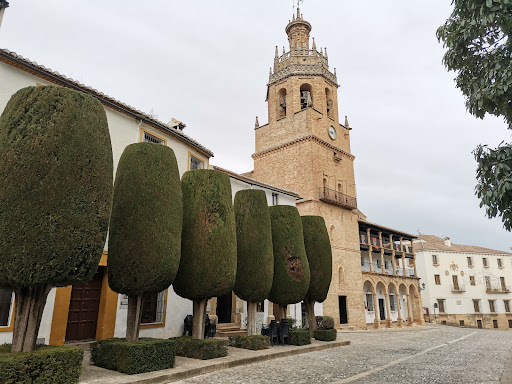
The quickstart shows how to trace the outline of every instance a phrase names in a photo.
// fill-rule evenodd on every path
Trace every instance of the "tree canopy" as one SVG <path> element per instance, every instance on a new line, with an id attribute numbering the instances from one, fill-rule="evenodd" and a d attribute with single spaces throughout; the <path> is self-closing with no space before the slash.
<path id="1" fill-rule="evenodd" d="M 448 70 L 456 72 L 456 85 L 464 94 L 468 111 L 478 118 L 483 118 L 487 113 L 503 118 L 509 129 L 512 129 L 512 42 L 509 37 L 512 30 L 512 0 L 453 0 L 454 9 L 450 17 L 437 31 L 437 36 L 447 49 L 442 61 Z M 496 148 L 490 148 L 485 145 L 480 145 L 473 151 L 478 164 L 476 194 L 481 200 L 480 207 L 486 206 L 486 214 L 490 217 L 501 216 L 505 228 L 510 231 L 512 227 L 512 148 L 511 143 L 502 143 Z"/>

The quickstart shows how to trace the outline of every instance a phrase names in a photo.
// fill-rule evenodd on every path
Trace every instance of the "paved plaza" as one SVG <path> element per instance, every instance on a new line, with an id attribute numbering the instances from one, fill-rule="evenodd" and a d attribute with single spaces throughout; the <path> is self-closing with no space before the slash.
<path id="1" fill-rule="evenodd" d="M 334 383 L 338 384 L 347 383 L 361 384 L 366 383 L 422 383 L 512 383 L 511 366 L 507 364 L 512 355 L 512 332 L 508 331 L 490 330 L 428 325 L 421 327 L 375 331 L 339 332 L 338 337 L 352 342 L 350 346 L 278 359 L 229 369 L 184 380 L 174 383 L 207 383 L 211 384 L 250 383 Z"/>

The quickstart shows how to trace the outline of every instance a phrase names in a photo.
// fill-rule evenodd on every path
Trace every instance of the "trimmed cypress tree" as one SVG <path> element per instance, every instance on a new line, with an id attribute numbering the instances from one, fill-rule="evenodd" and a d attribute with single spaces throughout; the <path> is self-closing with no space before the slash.
<path id="1" fill-rule="evenodd" d="M 193 300 L 193 328 L 192 337 L 196 339 L 204 339 L 204 323 L 206 304 L 209 298 L 225 295 L 231 292 L 235 283 L 237 263 L 237 253 L 235 222 L 232 200 L 230 180 L 226 174 L 213 170 L 193 170 L 185 173 L 182 178 L 183 204 L 183 212 L 182 255 L 177 275 L 173 285 L 175 292 L 182 297 Z"/>
<path id="2" fill-rule="evenodd" d="M 311 274 L 311 280 L 305 300 L 306 309 L 310 333 L 312 336 L 316 328 L 316 323 L 314 309 L 315 302 L 322 302 L 326 299 L 332 278 L 332 251 L 330 241 L 325 223 L 324 218 L 320 216 L 301 216 L 302 221 L 305 247 Z"/>
<path id="3" fill-rule="evenodd" d="M 120 159 L 115 179 L 113 205 L 109 236 L 108 279 L 110 287 L 115 291 L 128 296 L 127 330 L 126 337 L 128 341 L 138 341 L 144 293 L 159 292 L 171 285 L 177 273 L 180 258 L 183 211 L 181 186 L 176 158 L 171 148 L 159 144 L 147 143 L 138 143 L 127 146 Z"/>
<path id="4" fill-rule="evenodd" d="M 270 218 L 265 192 L 261 190 L 243 190 L 236 193 L 234 201 L 234 205 L 236 224 L 237 252 L 237 265 L 236 280 L 233 292 L 239 297 L 247 302 L 247 332 L 249 336 L 256 334 L 256 316 L 257 304 L 267 298 L 272 286 L 273 276 L 273 260 L 272 237 Z"/>
<path id="5" fill-rule="evenodd" d="M 15 290 L 15 315 L 12 351 L 30 351 L 34 348 L 47 295 L 52 286 L 65 286 L 81 281 L 87 281 L 95 274 L 105 243 L 111 209 L 113 165 L 111 144 L 105 111 L 99 101 L 88 95 L 61 87 L 25 87 L 11 97 L 0 119 L 0 208 L 0 286 Z"/>
<path id="6" fill-rule="evenodd" d="M 306 297 L 310 282 L 310 271 L 305 249 L 302 224 L 300 216 L 296 207 L 290 206 L 278 205 L 269 208 L 271 220 L 274 263 L 274 274 L 272 287 L 269 296 L 269 300 L 279 305 L 281 313 L 281 317 L 286 317 L 286 305 L 296 303 L 301 301 Z"/>

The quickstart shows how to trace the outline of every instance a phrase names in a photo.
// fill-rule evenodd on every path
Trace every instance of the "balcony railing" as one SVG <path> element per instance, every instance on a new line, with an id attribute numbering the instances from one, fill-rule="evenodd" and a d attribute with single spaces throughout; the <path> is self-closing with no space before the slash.
<path id="1" fill-rule="evenodd" d="M 498 285 L 497 286 L 494 285 L 486 287 L 486 293 L 490 294 L 495 293 L 510 293 L 510 286 L 506 286 Z"/>
<path id="2" fill-rule="evenodd" d="M 324 202 L 336 205 L 348 209 L 357 209 L 357 199 L 353 197 L 344 194 L 338 191 L 330 189 L 323 187 L 319 187 L 319 199 Z"/>
<path id="3" fill-rule="evenodd" d="M 380 273 L 382 273 L 383 270 L 381 266 L 379 266 L 375 263 L 373 263 L 373 272 Z"/>
<path id="4" fill-rule="evenodd" d="M 466 292 L 466 289 L 464 284 L 459 284 L 461 283 L 454 285 L 452 282 L 451 287 L 452 294 L 453 293 L 461 293 Z"/>
<path id="5" fill-rule="evenodd" d="M 406 276 L 410 277 L 414 277 L 415 276 L 414 269 L 415 268 L 406 268 Z"/>
<path id="6" fill-rule="evenodd" d="M 403 269 L 404 268 L 398 267 L 397 267 L 396 271 L 396 275 L 399 276 L 404 276 Z"/>
<path id="7" fill-rule="evenodd" d="M 370 272 L 370 263 L 368 262 L 363 262 L 361 268 L 363 272 Z"/>

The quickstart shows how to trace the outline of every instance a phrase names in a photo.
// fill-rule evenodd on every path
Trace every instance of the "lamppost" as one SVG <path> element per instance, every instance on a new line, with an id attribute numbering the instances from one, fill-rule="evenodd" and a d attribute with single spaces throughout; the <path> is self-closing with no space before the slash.
<path id="1" fill-rule="evenodd" d="M 1 26 L 1 25 L 5 9 L 10 6 L 7 0 L 0 0 L 0 28 Z"/>

